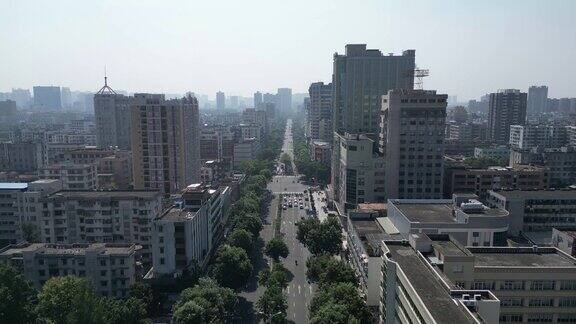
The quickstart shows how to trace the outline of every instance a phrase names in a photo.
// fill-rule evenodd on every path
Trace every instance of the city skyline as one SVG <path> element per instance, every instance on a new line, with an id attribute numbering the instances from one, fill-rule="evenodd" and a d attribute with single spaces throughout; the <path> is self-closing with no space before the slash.
<path id="1" fill-rule="evenodd" d="M 504 3 L 489 1 L 463 3 L 455 1 L 394 3 L 369 1 L 350 8 L 341 3 L 319 2 L 303 11 L 298 3 L 281 4 L 274 11 L 268 9 L 266 2 L 254 1 L 247 4 L 229 3 L 225 4 L 173 2 L 172 7 L 160 2 L 135 3 L 102 2 L 91 4 L 62 1 L 57 3 L 3 1 L 1 5 L 0 34 L 7 49 L 0 64 L 4 76 L 0 80 L 0 91 L 7 91 L 12 88 L 31 88 L 35 85 L 56 85 L 84 91 L 97 91 L 101 85 L 105 65 L 114 87 L 134 92 L 183 93 L 191 91 L 213 95 L 218 91 L 249 97 L 256 91 L 273 92 L 282 87 L 292 88 L 294 93 L 305 93 L 310 82 L 331 82 L 332 53 L 343 53 L 345 44 L 360 43 L 399 55 L 403 50 L 416 49 L 416 65 L 430 70 L 430 76 L 424 80 L 424 89 L 436 89 L 464 101 L 504 88 L 515 88 L 526 92 L 531 85 L 548 85 L 550 97 L 573 97 L 570 78 L 576 70 L 570 59 L 576 55 L 576 33 L 570 24 L 576 17 L 576 3 L 569 1 L 511 1 Z M 222 24 L 211 18 L 215 12 L 221 13 Z M 153 20 L 146 19 L 155 12 L 163 13 Z M 241 83 L 228 75 L 243 75 Z M 209 14 L 194 16 L 198 11 Z M 352 24 L 339 24 L 348 19 Z M 156 39 L 153 44 L 146 39 Z"/>

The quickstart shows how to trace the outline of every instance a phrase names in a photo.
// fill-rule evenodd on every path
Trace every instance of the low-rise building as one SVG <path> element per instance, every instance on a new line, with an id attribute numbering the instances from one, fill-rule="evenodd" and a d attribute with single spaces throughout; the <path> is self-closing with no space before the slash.
<path id="1" fill-rule="evenodd" d="M 22 194 L 28 189 L 28 183 L 0 183 L 0 247 L 21 242 L 23 240 L 22 231 L 22 202 L 23 198 Z"/>
<path id="2" fill-rule="evenodd" d="M 574 227 L 576 224 L 576 190 L 502 190 L 498 191 L 490 191 L 486 202 L 491 206 L 506 209 L 510 215 L 510 226 L 509 231 L 515 235 L 524 232 L 551 231 L 554 228 L 561 229 Z"/>
<path id="3" fill-rule="evenodd" d="M 475 310 L 482 319 L 481 323 L 506 323 L 510 322 L 529 323 L 569 323 L 575 321 L 576 298 L 576 259 L 554 247 L 465 247 L 455 240 L 446 235 L 435 235 L 413 234 L 406 243 L 396 241 L 384 242 L 383 249 L 382 300 L 381 307 L 384 323 L 394 323 L 394 317 L 405 318 L 414 315 L 422 323 L 467 323 L 466 316 L 467 312 L 462 313 L 461 303 L 467 306 L 464 310 Z M 454 298 L 454 293 L 460 291 L 460 299 Z M 450 303 L 452 311 L 446 309 Z M 490 294 L 494 298 L 484 298 Z M 494 301 L 489 304 L 483 304 L 487 301 Z"/>
<path id="4" fill-rule="evenodd" d="M 181 199 L 177 203 L 154 220 L 152 236 L 153 256 L 153 273 L 156 277 L 165 275 L 180 276 L 184 270 L 193 265 L 204 267 L 211 254 L 218 245 L 223 236 L 230 196 L 230 191 L 228 187 L 221 187 L 217 189 L 213 189 L 201 184 L 192 184 L 183 190 Z"/>
<path id="5" fill-rule="evenodd" d="M 259 151 L 259 143 L 257 139 L 253 138 L 246 138 L 235 144 L 234 145 L 233 161 L 234 169 L 239 169 L 243 162 L 255 160 Z"/>
<path id="6" fill-rule="evenodd" d="M 141 246 L 137 254 L 138 260 L 146 264 L 151 263 L 152 222 L 162 211 L 161 195 L 158 191 L 140 190 L 114 191 L 80 191 L 62 190 L 40 199 L 42 215 L 39 220 L 40 234 L 42 242 L 51 243 L 132 243 Z"/>
<path id="7" fill-rule="evenodd" d="M 549 168 L 549 182 L 551 188 L 562 188 L 576 183 L 576 148 L 572 147 L 546 148 L 536 147 L 531 149 L 512 149 L 510 156 L 510 166 L 525 165 L 535 165 Z"/>
<path id="8" fill-rule="evenodd" d="M 62 162 L 49 165 L 39 170 L 39 175 L 40 179 L 52 179 L 61 181 L 65 190 L 92 190 L 97 189 L 98 185 L 97 169 L 95 164 L 78 164 L 67 162 Z"/>
<path id="9" fill-rule="evenodd" d="M 552 234 L 552 244 L 559 249 L 568 254 L 576 257 L 576 227 L 572 228 L 566 229 L 561 230 L 554 228 Z"/>
<path id="10" fill-rule="evenodd" d="M 477 158 L 488 158 L 495 159 L 508 160 L 510 155 L 510 151 L 508 147 L 506 146 L 497 146 L 493 147 L 476 147 L 474 150 L 474 157 Z"/>
<path id="11" fill-rule="evenodd" d="M 136 268 L 135 255 L 137 247 L 133 244 L 113 244 L 109 243 L 81 244 L 24 243 L 17 245 L 12 245 L 0 250 L 0 262 L 10 265 L 21 271 L 26 279 L 31 282 L 36 289 L 40 290 L 49 278 L 69 275 L 84 278 L 90 283 L 95 292 L 103 296 L 111 296 L 120 298 L 128 297 L 131 285 L 136 281 Z"/>
<path id="12" fill-rule="evenodd" d="M 464 193 L 472 193 L 477 195 L 482 199 L 486 197 L 488 190 L 512 189 L 531 190 L 548 189 L 548 184 L 549 170 L 543 167 L 524 165 L 517 165 L 514 167 L 489 167 L 485 169 L 474 169 L 461 165 L 447 166 L 445 171 L 444 192 L 444 198 L 452 197 L 453 194 Z"/>
<path id="13" fill-rule="evenodd" d="M 310 145 L 311 155 L 312 160 L 321 163 L 325 165 L 330 166 L 331 162 L 331 147 L 330 143 L 321 141 L 313 140 Z"/>

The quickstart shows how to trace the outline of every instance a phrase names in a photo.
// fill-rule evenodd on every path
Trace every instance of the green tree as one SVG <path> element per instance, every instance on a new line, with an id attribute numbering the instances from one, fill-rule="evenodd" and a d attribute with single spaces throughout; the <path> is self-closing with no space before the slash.
<path id="1" fill-rule="evenodd" d="M 285 244 L 281 238 L 277 237 L 275 237 L 266 243 L 265 250 L 265 254 L 270 257 L 274 259 L 276 261 L 278 261 L 280 257 L 286 258 L 288 256 L 289 252 L 287 245 Z"/>
<path id="2" fill-rule="evenodd" d="M 317 324 L 349 324 L 349 314 L 346 312 L 348 311 L 346 306 L 339 304 L 329 303 L 323 305 L 316 311 L 315 316 L 310 319 L 310 323 Z"/>
<path id="3" fill-rule="evenodd" d="M 24 239 L 25 240 L 30 243 L 39 243 L 41 240 L 40 230 L 39 230 L 38 226 L 32 223 L 24 223 L 22 226 L 23 235 Z"/>
<path id="4" fill-rule="evenodd" d="M 335 254 L 340 253 L 342 241 L 342 235 L 339 223 L 335 216 L 329 216 L 323 223 L 314 218 L 300 221 L 296 223 L 297 227 L 297 237 L 314 255 L 327 254 Z"/>
<path id="5" fill-rule="evenodd" d="M 273 315 L 280 313 L 284 314 L 284 317 L 287 309 L 287 305 L 286 298 L 283 293 L 281 288 L 277 286 L 272 286 L 267 288 L 262 296 L 258 300 L 256 304 L 257 309 L 264 319 L 269 319 Z"/>
<path id="6" fill-rule="evenodd" d="M 288 275 L 289 271 L 279 262 L 274 262 L 272 269 L 268 269 L 268 268 L 261 270 L 258 277 L 258 281 L 260 285 L 269 287 L 272 286 L 278 286 L 283 288 L 287 287 L 288 283 Z"/>
<path id="7" fill-rule="evenodd" d="M 219 286 L 215 280 L 210 278 L 201 278 L 198 283 L 194 287 L 183 290 L 179 299 L 174 306 L 175 321 L 177 317 L 176 314 L 181 313 L 178 317 L 181 323 L 191 323 L 184 319 L 193 319 L 202 318 L 202 320 L 193 323 L 207 322 L 212 322 L 218 319 L 223 322 L 230 321 L 236 312 L 236 307 L 238 300 L 236 295 L 232 289 Z"/>
<path id="8" fill-rule="evenodd" d="M 259 233 L 263 227 L 261 219 L 256 215 L 258 214 L 249 214 L 244 216 L 237 219 L 236 221 L 235 228 L 238 229 L 244 229 L 251 233 L 254 237 L 258 237 Z"/>
<path id="9" fill-rule="evenodd" d="M 43 320 L 48 320 L 56 324 L 81 323 L 101 323 L 104 321 L 103 316 L 103 311 L 98 297 L 93 293 L 86 280 L 70 276 L 64 277 L 55 277 L 48 280 L 44 285 L 42 290 L 38 296 L 37 314 Z"/>
<path id="10" fill-rule="evenodd" d="M 348 321 L 352 318 L 358 319 L 361 323 L 370 323 L 371 318 L 370 313 L 363 299 L 359 296 L 357 286 L 351 283 L 338 283 L 325 286 L 318 290 L 315 294 L 310 305 L 310 317 L 313 318 L 317 317 L 322 309 L 328 305 L 339 305 L 345 307 L 346 311 L 342 313 L 348 314 Z"/>
<path id="11" fill-rule="evenodd" d="M 220 248 L 217 256 L 213 271 L 214 271 L 214 275 L 218 282 L 223 286 L 235 289 L 239 288 L 246 284 L 247 280 L 248 280 L 253 269 L 252 265 L 245 250 L 241 248 L 225 245 Z"/>
<path id="12" fill-rule="evenodd" d="M 321 286 L 326 284 L 341 283 L 350 282 L 348 283 L 358 284 L 354 270 L 345 262 L 341 260 L 338 260 L 330 255 L 311 256 L 307 262 L 307 275 L 310 280 L 314 282 L 319 282 Z"/>
<path id="13" fill-rule="evenodd" d="M 34 322 L 35 316 L 34 306 L 36 293 L 32 286 L 23 276 L 23 275 L 10 266 L 0 263 L 0 323 L 29 323 Z"/>
<path id="14" fill-rule="evenodd" d="M 137 298 L 131 297 L 125 300 L 105 297 L 100 299 L 100 307 L 103 311 L 104 323 L 111 324 L 135 324 L 142 323 L 147 316 L 146 305 L 143 301 Z"/>
<path id="15" fill-rule="evenodd" d="M 243 249 L 248 253 L 251 251 L 253 244 L 253 236 L 250 232 L 245 229 L 241 228 L 236 228 L 229 236 L 227 241 L 230 246 L 239 247 Z"/>

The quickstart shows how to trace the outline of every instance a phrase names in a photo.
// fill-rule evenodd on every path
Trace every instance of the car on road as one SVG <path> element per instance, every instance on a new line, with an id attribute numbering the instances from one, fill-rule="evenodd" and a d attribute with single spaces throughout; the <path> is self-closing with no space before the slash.
<path id="1" fill-rule="evenodd" d="M 298 207 L 301 209 L 305 208 L 304 207 L 302 204 Z"/>
<path id="2" fill-rule="evenodd" d="M 283 210 L 286 210 L 287 208 L 287 206 L 285 205 L 283 205 Z"/>

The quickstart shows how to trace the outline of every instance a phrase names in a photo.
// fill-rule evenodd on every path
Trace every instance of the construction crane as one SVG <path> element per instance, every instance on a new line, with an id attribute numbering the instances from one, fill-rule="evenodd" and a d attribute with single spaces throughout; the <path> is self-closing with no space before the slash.
<path id="1" fill-rule="evenodd" d="M 421 69 L 416 66 L 415 69 L 406 71 L 406 72 L 405 76 L 414 79 L 414 89 L 423 90 L 423 78 L 429 76 L 429 70 L 427 69 Z"/>

